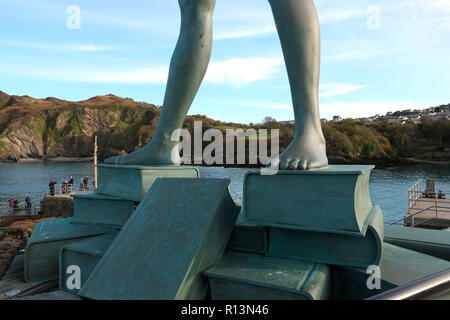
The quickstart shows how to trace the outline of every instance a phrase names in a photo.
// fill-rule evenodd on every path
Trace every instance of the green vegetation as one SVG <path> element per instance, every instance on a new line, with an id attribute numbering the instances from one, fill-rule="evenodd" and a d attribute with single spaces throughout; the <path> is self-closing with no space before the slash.
<path id="1" fill-rule="evenodd" d="M 223 125 L 221 126 L 216 126 L 215 128 L 222 130 L 235 130 L 242 129 L 242 128 L 230 126 Z"/>
<path id="2" fill-rule="evenodd" d="M 409 122 L 405 124 L 385 122 L 367 124 L 351 120 L 345 120 L 337 124 L 329 123 L 323 125 L 324 131 L 327 141 L 328 153 L 330 157 L 342 157 L 349 160 L 359 159 L 366 160 L 376 159 L 397 160 L 408 158 L 415 158 L 427 155 L 436 159 L 448 157 L 444 151 L 450 147 L 450 121 L 445 120 L 427 121 L 420 123 Z"/>
<path id="3" fill-rule="evenodd" d="M 2 109 L 12 104 L 12 98 L 8 95 L 0 91 L 0 109 Z"/>
<path id="4" fill-rule="evenodd" d="M 37 99 L 26 97 L 9 96 L 0 91 L 0 138 L 13 135 L 23 144 L 43 145 L 43 154 L 31 154 L 17 152 L 18 147 L 12 148 L 9 141 L 0 141 L 0 160 L 15 160 L 26 157 L 87 157 L 92 156 L 94 135 L 98 136 L 100 161 L 114 155 L 133 152 L 150 141 L 156 129 L 161 109 L 151 104 L 141 103 L 109 95 L 78 103 L 66 102 L 61 100 Z M 327 152 L 331 161 L 358 162 L 390 163 L 410 158 L 425 160 L 449 160 L 450 136 L 450 120 L 425 121 L 420 123 L 408 122 L 404 124 L 389 122 L 366 123 L 353 120 L 345 120 L 338 123 L 323 123 L 323 131 L 327 141 Z M 270 129 L 278 129 L 280 138 L 280 151 L 284 150 L 294 138 L 295 130 L 293 122 L 279 122 L 269 116 L 258 124 L 244 124 L 214 120 L 202 115 L 193 115 L 186 118 L 183 127 L 193 134 L 195 121 L 202 121 L 202 131 L 214 128 L 221 130 L 225 134 L 225 130 L 240 130 L 255 129 L 257 133 L 246 137 L 246 145 L 259 138 L 258 129 L 267 129 L 270 138 Z M 29 130 L 23 132 L 23 128 L 31 129 L 34 133 L 29 137 Z M 11 104 L 12 108 L 3 109 Z M 210 142 L 204 142 L 205 148 Z"/>
<path id="5" fill-rule="evenodd" d="M 70 112 L 65 126 L 62 130 L 61 135 L 66 136 L 72 133 L 76 135 L 81 135 L 83 132 L 84 125 L 84 121 L 82 120 L 82 116 L 79 110 L 76 109 Z"/>

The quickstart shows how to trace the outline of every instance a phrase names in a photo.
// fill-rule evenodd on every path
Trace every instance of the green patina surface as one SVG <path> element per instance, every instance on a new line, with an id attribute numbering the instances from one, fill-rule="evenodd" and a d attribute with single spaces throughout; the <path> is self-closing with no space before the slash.
<path id="1" fill-rule="evenodd" d="M 269 250 L 266 255 L 270 256 L 289 258 L 328 264 L 362 268 L 379 264 L 382 255 L 383 239 L 383 215 L 381 210 L 378 206 L 374 206 L 371 212 L 371 221 L 364 237 L 343 234 L 323 233 L 307 231 L 284 229 L 269 227 Z"/>
<path id="2" fill-rule="evenodd" d="M 81 296 L 94 299 L 203 299 L 207 292 L 208 286 L 207 281 L 200 273 L 220 260 L 229 239 L 238 215 L 238 210 L 228 192 L 229 180 L 217 179 L 158 179 L 130 218 L 80 291 Z"/>
<path id="3" fill-rule="evenodd" d="M 263 254 L 267 252 L 269 244 L 268 243 L 268 232 L 266 227 L 255 224 L 250 223 L 246 221 L 244 216 L 241 212 L 238 218 L 229 242 L 227 247 L 234 250 L 247 252 L 254 253 L 259 253 Z"/>
<path id="4" fill-rule="evenodd" d="M 329 298 L 331 281 L 329 267 L 322 264 L 311 263 L 294 260 L 282 259 L 256 254 L 249 254 L 245 253 L 231 252 L 224 259 L 214 266 L 203 273 L 209 278 L 211 286 L 211 297 L 214 299 L 237 300 L 256 300 L 260 299 L 269 300 L 281 300 L 285 299 L 306 300 L 321 300 Z"/>
<path id="5" fill-rule="evenodd" d="M 82 194 L 77 194 L 73 195 L 74 201 L 74 223 L 97 224 L 116 226 L 120 227 L 124 225 L 134 211 L 135 201 L 104 195 L 97 192 L 92 193 Z"/>
<path id="6" fill-rule="evenodd" d="M 385 241 L 394 245 L 402 247 L 437 257 L 446 260 L 450 261 L 450 232 L 435 230 L 429 230 L 417 228 L 409 228 L 398 225 L 385 225 Z"/>
<path id="7" fill-rule="evenodd" d="M 115 231 L 117 229 L 105 226 L 73 224 L 73 218 L 60 219 L 44 221 L 37 224 L 27 245 L 25 252 L 25 263 L 24 267 L 25 281 L 30 282 L 46 281 L 58 278 L 59 270 L 59 252 L 62 247 L 71 243 L 91 237 L 100 235 Z"/>
<path id="8" fill-rule="evenodd" d="M 108 195 L 135 201 L 140 201 L 150 188 L 157 178 L 199 178 L 199 173 L 198 169 L 194 167 L 182 166 L 129 166 L 107 165 L 98 165 L 98 187 L 97 192 Z"/>
<path id="9" fill-rule="evenodd" d="M 258 172 L 251 172 L 246 175 L 244 185 L 243 211 L 248 221 L 267 226 L 322 232 L 364 235 L 370 220 L 369 214 L 373 206 L 369 195 L 369 183 L 370 173 L 374 166 L 331 166 L 324 169 L 305 171 L 281 171 L 276 175 L 269 176 L 262 175 Z"/>
<path id="10" fill-rule="evenodd" d="M 244 204 L 260 202 L 259 209 L 264 209 L 257 222 L 245 220 L 244 207 L 237 221 L 239 209 L 231 199 L 228 189 L 229 180 L 213 179 L 191 179 L 199 176 L 196 168 L 176 167 L 144 167 L 100 166 L 103 177 L 109 177 L 110 184 L 101 190 L 115 194 L 93 193 L 75 196 L 75 218 L 52 220 L 38 224 L 27 246 L 25 256 L 25 276 L 28 281 L 43 281 L 57 278 L 59 273 L 61 289 L 74 293 L 78 291 L 65 288 L 67 277 L 64 271 L 71 263 L 80 266 L 82 273 L 82 296 L 95 299 L 203 299 L 210 286 L 212 299 L 363 299 L 393 288 L 419 279 L 450 267 L 450 232 L 384 226 L 380 208 L 372 205 L 368 191 L 368 180 L 372 166 L 341 166 L 293 174 L 281 172 L 277 184 L 253 175 L 255 185 L 244 193 Z M 380 263 L 383 289 L 371 291 L 367 287 L 366 266 Z M 320 223 L 324 226 L 332 226 L 333 233 L 317 232 L 316 228 L 308 228 L 309 223 Z M 150 188 L 135 212 L 131 213 L 136 200 L 144 190 Z M 275 215 L 266 210 L 272 201 L 278 202 L 280 210 Z M 310 200 L 305 192 L 322 190 L 320 195 Z M 313 217 L 314 205 L 324 210 L 321 217 Z M 280 217 L 287 220 L 280 224 L 266 221 Z M 116 194 L 118 190 L 127 194 L 127 200 Z M 338 188 L 342 199 L 332 198 Z M 347 231 L 351 221 L 357 231 Z M 168 175 L 178 179 L 154 179 Z M 362 214 L 370 204 L 371 209 L 366 215 Z M 222 256 L 227 244 L 230 251 Z M 344 229 L 339 221 L 348 222 Z M 385 241 L 383 245 L 383 229 L 385 229 Z M 339 220 L 338 215 L 344 215 L 345 219 Z M 285 198 L 282 192 L 291 192 Z M 287 175 L 291 179 L 285 184 Z M 269 190 L 262 190 L 262 184 Z M 191 178 L 181 178 L 185 174 Z"/>
<path id="11" fill-rule="evenodd" d="M 381 290 L 368 290 L 367 282 L 369 275 L 366 269 L 339 267 L 333 268 L 333 278 L 335 279 L 333 293 L 334 299 L 364 299 L 399 286 L 407 284 L 444 270 L 450 268 L 450 262 L 448 261 L 414 251 L 399 247 L 384 242 L 382 259 L 380 263 L 381 277 Z"/>
<path id="12" fill-rule="evenodd" d="M 98 236 L 72 243 L 61 248 L 59 258 L 59 286 L 61 290 L 74 294 L 78 294 L 79 290 L 77 289 L 68 289 L 67 284 L 68 276 L 71 276 L 67 272 L 67 268 L 72 265 L 76 265 L 80 268 L 81 276 L 81 286 L 83 286 L 98 263 L 119 232 L 113 232 L 102 236 Z"/>

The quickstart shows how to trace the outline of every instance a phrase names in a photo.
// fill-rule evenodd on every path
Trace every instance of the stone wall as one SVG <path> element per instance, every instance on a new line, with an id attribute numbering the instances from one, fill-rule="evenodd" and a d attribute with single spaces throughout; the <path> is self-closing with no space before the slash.
<path id="1" fill-rule="evenodd" d="M 64 217 L 62 218 L 72 217 L 74 208 L 73 203 L 73 199 L 71 196 L 63 195 L 57 195 L 55 196 L 45 196 L 43 200 L 42 209 L 41 207 L 42 215 L 39 217 Z"/>

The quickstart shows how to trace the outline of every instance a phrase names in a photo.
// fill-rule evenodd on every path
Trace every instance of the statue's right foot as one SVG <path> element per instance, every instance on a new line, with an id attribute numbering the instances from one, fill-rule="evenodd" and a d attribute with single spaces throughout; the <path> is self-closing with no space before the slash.
<path id="1" fill-rule="evenodd" d="M 270 167 L 277 167 L 282 170 L 306 170 L 317 169 L 325 167 L 328 165 L 328 161 L 326 153 L 326 143 L 321 129 L 317 126 L 310 125 L 301 132 L 296 135 L 291 143 L 277 158 L 270 160 L 267 166 Z"/>
<path id="2" fill-rule="evenodd" d="M 116 165 L 181 165 L 181 159 L 178 152 L 177 143 L 159 143 L 153 140 L 142 148 L 127 155 L 121 156 L 112 157 L 105 160 L 105 164 Z"/>

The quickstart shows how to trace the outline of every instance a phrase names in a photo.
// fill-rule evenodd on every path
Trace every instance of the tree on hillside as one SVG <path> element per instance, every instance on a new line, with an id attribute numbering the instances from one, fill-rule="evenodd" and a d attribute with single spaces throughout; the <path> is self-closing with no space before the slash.
<path id="1" fill-rule="evenodd" d="M 262 124 L 267 125 L 267 124 L 271 124 L 276 122 L 278 121 L 274 118 L 270 116 L 265 117 L 262 121 Z"/>

